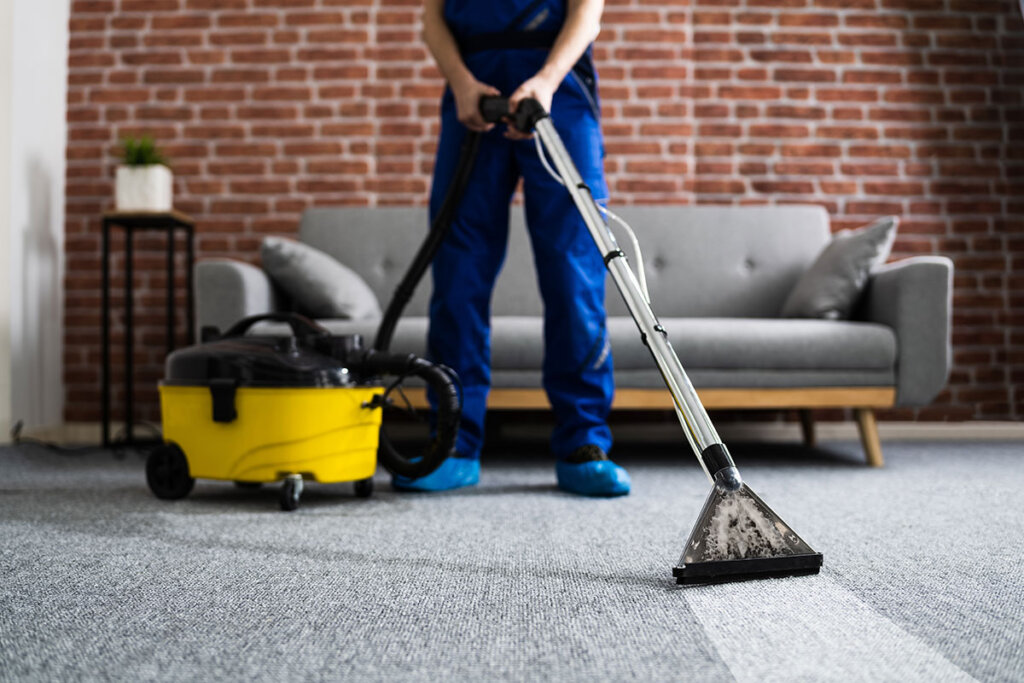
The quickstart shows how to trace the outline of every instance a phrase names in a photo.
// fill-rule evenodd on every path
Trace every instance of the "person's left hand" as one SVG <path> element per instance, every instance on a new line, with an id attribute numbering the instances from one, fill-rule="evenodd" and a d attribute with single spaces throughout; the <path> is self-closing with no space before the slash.
<path id="1" fill-rule="evenodd" d="M 551 79 L 542 74 L 538 73 L 520 85 L 509 98 L 509 112 L 514 114 L 520 101 L 528 98 L 532 98 L 538 101 L 546 112 L 550 112 L 553 95 L 559 84 L 553 83 Z M 514 140 L 523 140 L 532 138 L 532 134 L 526 134 L 517 130 L 509 123 L 504 134 L 508 138 Z"/>

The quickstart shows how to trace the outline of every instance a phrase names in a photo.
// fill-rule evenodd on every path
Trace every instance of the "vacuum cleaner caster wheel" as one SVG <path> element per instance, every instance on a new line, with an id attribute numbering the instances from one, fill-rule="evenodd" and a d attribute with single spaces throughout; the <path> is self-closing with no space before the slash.
<path id="1" fill-rule="evenodd" d="M 283 511 L 292 511 L 298 508 L 301 495 L 303 488 L 303 481 L 301 475 L 289 475 L 284 481 L 281 488 L 280 499 L 280 506 Z"/>
<path id="2" fill-rule="evenodd" d="M 354 482 L 354 487 L 355 495 L 360 498 L 368 498 L 373 495 L 374 487 L 374 482 L 372 478 L 361 479 Z"/>
<path id="3" fill-rule="evenodd" d="M 166 443 L 155 447 L 150 453 L 146 462 L 146 474 L 147 482 L 151 490 L 159 499 L 172 500 L 183 498 L 189 494 L 194 485 L 195 481 L 190 475 L 187 459 L 185 455 L 176 444 Z"/>

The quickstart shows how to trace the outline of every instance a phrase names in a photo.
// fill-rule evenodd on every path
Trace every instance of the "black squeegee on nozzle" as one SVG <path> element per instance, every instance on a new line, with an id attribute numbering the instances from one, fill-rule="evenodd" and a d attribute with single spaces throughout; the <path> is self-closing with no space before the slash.
<path id="1" fill-rule="evenodd" d="M 761 578 L 814 574 L 818 573 L 823 561 L 822 554 L 816 552 L 804 541 L 743 482 L 724 445 L 718 443 L 708 447 L 701 454 L 701 463 L 712 479 L 714 486 L 690 535 L 678 565 L 672 570 L 678 584 L 713 583 Z"/>
<path id="2" fill-rule="evenodd" d="M 815 552 L 742 482 L 738 471 L 709 418 L 669 341 L 667 333 L 653 312 L 642 272 L 634 273 L 610 229 L 608 220 L 623 221 L 595 201 L 542 105 L 534 99 L 522 99 L 512 113 L 507 99 L 499 96 L 484 96 L 480 101 L 481 116 L 490 123 L 505 121 L 522 132 L 536 134 L 542 161 L 547 168 L 544 152 L 550 158 L 555 170 L 549 170 L 570 195 L 603 258 L 607 269 L 640 331 L 642 342 L 648 347 L 672 396 L 676 412 L 690 445 L 714 486 L 680 561 L 673 571 L 678 583 L 707 583 L 776 576 L 817 573 L 822 565 L 822 555 Z"/>

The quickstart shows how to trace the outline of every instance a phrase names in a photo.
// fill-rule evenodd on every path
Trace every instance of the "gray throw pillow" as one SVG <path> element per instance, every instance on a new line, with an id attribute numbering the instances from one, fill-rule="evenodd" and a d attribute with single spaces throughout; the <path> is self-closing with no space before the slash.
<path id="1" fill-rule="evenodd" d="M 360 276 L 328 254 L 295 240 L 282 237 L 266 237 L 263 241 L 261 251 L 262 267 L 268 274 L 293 300 L 299 310 L 315 318 L 332 318 L 363 319 L 381 317 L 381 311 L 376 296 Z"/>
<path id="2" fill-rule="evenodd" d="M 837 233 L 811 266 L 798 281 L 783 306 L 782 317 L 803 318 L 847 319 L 867 283 L 870 270 L 887 259 L 895 239 L 898 217 L 888 216 L 877 220 L 866 227 L 855 230 L 844 230 Z"/>

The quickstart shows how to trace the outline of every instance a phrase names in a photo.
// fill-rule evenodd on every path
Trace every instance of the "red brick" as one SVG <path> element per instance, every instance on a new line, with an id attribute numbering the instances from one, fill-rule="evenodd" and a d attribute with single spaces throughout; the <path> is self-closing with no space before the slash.
<path id="1" fill-rule="evenodd" d="M 807 126 L 801 125 L 756 124 L 749 127 L 749 134 L 754 137 L 782 138 L 805 137 L 809 135 L 810 130 Z"/>
<path id="2" fill-rule="evenodd" d="M 291 26 L 320 26 L 330 24 L 336 24 L 340 25 L 346 23 L 344 14 L 340 12 L 307 12 L 303 13 L 295 12 L 291 12 L 286 15 L 285 24 Z"/>
<path id="3" fill-rule="evenodd" d="M 219 46 L 242 46 L 263 45 L 268 42 L 268 36 L 265 32 L 257 31 L 246 31 L 248 32 L 213 33 L 209 34 L 209 41 L 212 45 Z M 235 59 L 233 54 L 233 61 L 246 61 L 239 59 Z M 251 61 L 259 61 L 257 60 L 248 60 Z"/>
<path id="4" fill-rule="evenodd" d="M 879 136 L 878 130 L 874 128 L 851 126 L 817 126 L 817 137 L 822 138 L 855 139 L 877 139 Z"/>
<path id="5" fill-rule="evenodd" d="M 266 195 L 285 194 L 290 192 L 290 183 L 288 179 L 253 179 L 251 180 L 234 180 L 229 183 L 230 191 L 235 194 L 249 194 Z"/>
<path id="6" fill-rule="evenodd" d="M 924 187 L 922 183 L 918 182 L 901 182 L 888 180 L 884 182 L 863 182 L 863 189 L 864 193 L 870 195 L 895 195 L 906 196 L 921 195 L 924 191 Z"/>
<path id="7" fill-rule="evenodd" d="M 778 118 L 812 119 L 816 120 L 825 118 L 826 113 L 824 108 L 818 107 L 809 107 L 785 105 L 771 105 L 766 108 L 766 116 Z"/>
<path id="8" fill-rule="evenodd" d="M 840 166 L 841 172 L 846 175 L 857 176 L 861 176 L 865 175 L 872 176 L 884 175 L 889 176 L 895 176 L 899 174 L 899 166 L 894 163 L 889 164 L 881 163 L 845 163 Z"/>
<path id="9" fill-rule="evenodd" d="M 214 140 L 225 139 L 240 139 L 244 137 L 246 133 L 244 127 L 239 125 L 222 125 L 218 126 L 210 125 L 205 125 L 201 126 L 188 126 L 184 128 L 184 133 L 187 138 L 206 139 Z"/>
<path id="10" fill-rule="evenodd" d="M 306 164 L 306 168 L 309 173 L 320 174 L 357 175 L 363 175 L 368 173 L 370 169 L 368 162 L 361 160 L 355 160 L 334 159 L 330 160 L 319 160 L 311 161 Z M 381 172 L 379 168 L 377 172 Z"/>
<path id="11" fill-rule="evenodd" d="M 777 44 L 823 45 L 831 45 L 833 42 L 832 34 L 826 33 L 794 32 L 786 32 L 778 31 L 771 34 L 772 41 Z"/>
<path id="12" fill-rule="evenodd" d="M 236 102 L 243 101 L 246 96 L 245 90 L 240 89 L 222 88 L 190 88 L 185 91 L 184 97 L 187 102 Z"/>
<path id="13" fill-rule="evenodd" d="M 144 45 L 150 47 L 187 47 L 200 46 L 203 42 L 203 37 L 201 33 L 197 32 L 162 32 L 158 33 L 152 33 L 144 35 L 143 40 Z"/>
<path id="14" fill-rule="evenodd" d="M 188 61 L 193 64 L 222 64 L 226 62 L 227 54 L 224 50 L 188 50 L 187 55 Z"/>
<path id="15" fill-rule="evenodd" d="M 185 0 L 186 8 L 192 10 L 216 10 L 235 9 L 240 10 L 248 8 L 248 0 Z"/>
<path id="16" fill-rule="evenodd" d="M 149 65 L 153 64 L 168 65 L 174 65 L 181 64 L 183 60 L 179 52 L 162 52 L 149 51 L 138 53 L 121 53 L 121 59 L 124 64 L 132 66 L 137 65 Z"/>
<path id="17" fill-rule="evenodd" d="M 125 13 L 138 12 L 172 12 L 180 9 L 180 4 L 178 0 L 120 0 L 120 11 Z"/>
<path id="18" fill-rule="evenodd" d="M 211 82 L 216 83 L 263 83 L 269 81 L 270 77 L 268 71 L 261 69 L 215 69 L 211 75 Z"/>
<path id="19" fill-rule="evenodd" d="M 785 157 L 828 157 L 832 158 L 841 156 L 842 151 L 838 145 L 830 145 L 814 144 L 810 145 L 802 144 L 788 144 L 780 146 L 780 154 Z"/>
<path id="20" fill-rule="evenodd" d="M 186 69 L 169 69 L 165 70 L 151 69 L 143 72 L 143 82 L 149 84 L 187 84 L 200 83 L 205 80 L 205 75 L 203 71 Z"/>
<path id="21" fill-rule="evenodd" d="M 837 76 L 833 71 L 825 69 L 801 69 L 779 68 L 774 71 L 775 79 L 781 81 L 793 81 L 819 83 L 826 82 L 833 82 L 837 80 Z"/>
<path id="22" fill-rule="evenodd" d="M 212 23 L 210 16 L 197 14 L 198 15 L 187 15 L 155 16 L 151 18 L 151 29 L 160 31 L 169 30 L 194 29 L 205 29 L 210 27 Z"/>
<path id="23" fill-rule="evenodd" d="M 810 63 L 814 60 L 809 50 L 775 50 L 750 50 L 750 57 L 756 61 L 773 62 Z"/>
<path id="24" fill-rule="evenodd" d="M 776 86 L 726 86 L 724 85 L 719 87 L 718 92 L 719 97 L 730 99 L 744 99 L 767 100 L 777 99 L 781 97 L 781 89 Z"/>
<path id="25" fill-rule="evenodd" d="M 802 175 L 825 176 L 834 174 L 835 170 L 832 164 L 820 162 L 798 162 L 789 161 L 785 162 L 777 162 L 773 169 L 776 174 L 783 175 Z"/>
<path id="26" fill-rule="evenodd" d="M 780 14 L 778 18 L 778 22 L 780 26 L 793 27 L 818 27 L 822 28 L 831 27 L 835 27 L 839 25 L 839 19 L 834 13 L 792 13 L 790 14 Z"/>
<path id="27" fill-rule="evenodd" d="M 262 27 L 266 28 L 275 27 L 279 25 L 278 15 L 274 14 L 268 14 L 247 12 L 243 14 L 228 14 L 230 13 L 219 14 L 216 19 L 217 26 L 224 28 L 249 28 Z"/>
<path id="28" fill-rule="evenodd" d="M 778 181 L 754 180 L 750 183 L 754 192 L 772 194 L 810 194 L 814 192 L 813 184 L 808 181 Z"/>

